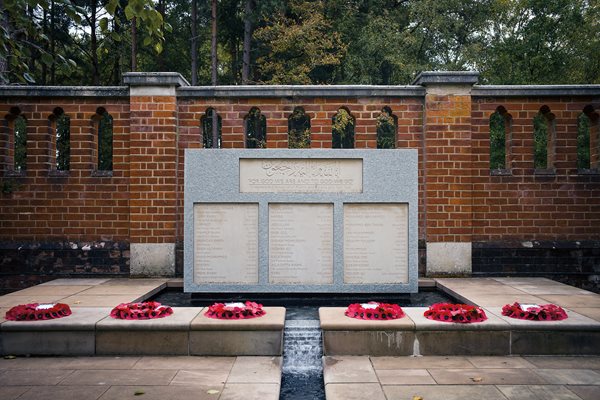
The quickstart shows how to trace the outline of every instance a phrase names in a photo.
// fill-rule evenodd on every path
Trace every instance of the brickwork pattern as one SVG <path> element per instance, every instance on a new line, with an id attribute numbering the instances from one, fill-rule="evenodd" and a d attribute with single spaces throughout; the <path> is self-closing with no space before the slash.
<path id="1" fill-rule="evenodd" d="M 600 99 L 578 97 L 512 98 L 474 98 L 472 106 L 473 198 L 473 236 L 475 242 L 522 240 L 567 240 L 600 239 L 600 175 L 579 174 L 577 168 L 577 119 L 586 105 L 593 104 L 597 110 L 600 105 Z M 501 104 L 512 116 L 510 151 L 511 159 L 509 163 L 510 175 L 494 176 L 489 171 L 489 117 Z M 534 169 L 533 119 L 545 104 L 556 117 L 556 153 L 554 157 L 555 174 L 538 174 Z"/>
<path id="2" fill-rule="evenodd" d="M 1 172 L 3 182 L 11 186 L 13 193 L 1 194 L 0 211 L 0 228 L 2 240 L 27 241 L 43 241 L 57 239 L 82 240 L 107 240 L 120 241 L 129 239 L 129 99 L 75 98 L 1 98 L 0 103 L 0 118 L 4 120 L 11 107 L 18 106 L 27 121 L 27 171 L 23 177 L 8 177 L 8 140 L 2 140 L 0 146 L 4 161 Z M 52 153 L 48 118 L 56 107 L 61 107 L 70 118 L 71 132 L 71 157 L 70 170 L 66 175 L 52 176 L 50 163 Z M 94 130 L 92 118 L 101 105 L 114 117 L 114 156 L 112 177 L 106 174 L 95 176 L 97 150 L 97 134 Z M 2 135 L 6 138 L 7 133 L 3 126 Z"/>
<path id="3" fill-rule="evenodd" d="M 471 193 L 472 187 L 471 124 L 471 97 L 467 95 L 447 95 L 427 94 L 425 102 L 425 138 L 426 158 L 425 165 L 426 183 L 426 239 L 430 242 L 471 242 L 472 228 L 472 202 Z"/>

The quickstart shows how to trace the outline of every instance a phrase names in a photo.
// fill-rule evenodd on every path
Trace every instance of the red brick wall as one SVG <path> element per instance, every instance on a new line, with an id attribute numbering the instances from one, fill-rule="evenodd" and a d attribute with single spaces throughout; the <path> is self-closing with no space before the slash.
<path id="1" fill-rule="evenodd" d="M 0 194 L 0 241 L 34 241 L 65 240 L 82 241 L 93 240 L 124 241 L 129 239 L 129 98 L 73 98 L 0 98 L 0 118 L 4 119 L 12 107 L 17 106 L 27 121 L 27 172 L 25 177 L 13 178 L 2 177 L 2 182 L 13 181 L 16 185 L 12 194 Z M 70 118 L 71 162 L 68 176 L 49 177 L 51 155 L 48 118 L 56 107 L 61 107 Z M 92 118 L 100 105 L 114 118 L 113 162 L 114 168 L 112 177 L 93 176 L 97 154 L 96 148 L 97 134 L 93 129 Z M 4 139 L 0 145 L 5 155 L 7 143 Z M 1 174 L 5 174 L 7 168 L 4 164 Z"/>
<path id="2" fill-rule="evenodd" d="M 471 123 L 471 99 L 469 95 L 445 95 L 427 94 L 426 99 L 425 124 L 426 170 L 426 201 L 427 213 L 426 217 L 427 241 L 436 242 L 471 242 L 472 224 L 472 188 Z"/>
<path id="3" fill-rule="evenodd" d="M 596 240 L 600 239 L 600 176 L 577 174 L 577 118 L 587 104 L 592 104 L 596 110 L 600 107 L 598 100 L 594 103 L 592 98 L 572 97 L 523 98 L 519 97 L 501 98 L 473 98 L 472 109 L 473 196 L 473 242 L 523 240 Z M 489 118 L 498 106 L 504 106 L 512 116 L 511 164 L 507 166 L 513 173 L 508 176 L 491 176 L 489 168 Z M 556 136 L 555 175 L 535 175 L 533 160 L 533 119 L 543 105 L 547 105 L 556 117 Z"/>
<path id="4" fill-rule="evenodd" d="M 177 200 L 178 195 L 176 182 L 177 170 L 177 109 L 175 96 L 131 96 L 130 169 L 130 215 L 131 223 L 130 242 L 135 243 L 174 243 L 176 230 Z"/>

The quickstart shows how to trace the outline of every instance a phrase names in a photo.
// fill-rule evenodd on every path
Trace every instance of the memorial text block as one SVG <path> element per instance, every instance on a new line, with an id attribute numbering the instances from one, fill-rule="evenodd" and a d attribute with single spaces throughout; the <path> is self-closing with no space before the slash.
<path id="1" fill-rule="evenodd" d="M 198 284 L 205 283 L 258 283 L 258 204 L 209 204 L 199 203 L 194 206 L 195 249 L 194 266 L 194 282 Z"/>
<path id="2" fill-rule="evenodd" d="M 344 224 L 343 228 L 344 242 L 344 283 L 408 283 L 408 204 L 344 204 Z"/>
<path id="3" fill-rule="evenodd" d="M 362 159 L 240 159 L 240 193 L 362 193 Z"/>
<path id="4" fill-rule="evenodd" d="M 269 204 L 269 282 L 277 284 L 333 284 L 333 204 Z"/>

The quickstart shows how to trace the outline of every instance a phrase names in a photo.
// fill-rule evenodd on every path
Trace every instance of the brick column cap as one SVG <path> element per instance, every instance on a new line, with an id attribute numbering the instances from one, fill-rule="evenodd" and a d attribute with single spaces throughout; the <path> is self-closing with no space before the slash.
<path id="1" fill-rule="evenodd" d="M 123 75 L 123 83 L 132 86 L 170 86 L 172 87 L 189 86 L 189 84 L 185 78 L 181 74 L 174 72 L 128 72 Z"/>
<path id="2" fill-rule="evenodd" d="M 427 86 L 432 85 L 436 86 L 443 85 L 473 85 L 478 82 L 479 72 L 475 71 L 422 71 L 417 76 L 413 83 L 415 85 Z"/>

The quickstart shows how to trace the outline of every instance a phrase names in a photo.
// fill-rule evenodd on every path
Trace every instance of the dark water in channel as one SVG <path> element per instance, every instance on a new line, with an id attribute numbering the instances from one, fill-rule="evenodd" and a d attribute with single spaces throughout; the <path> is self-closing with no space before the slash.
<path id="1" fill-rule="evenodd" d="M 425 306 L 440 302 L 455 302 L 452 298 L 439 291 L 422 291 L 416 294 L 368 295 L 355 295 L 339 294 L 335 295 L 309 294 L 298 295 L 282 294 L 273 295 L 267 294 L 194 294 L 184 293 L 180 290 L 165 290 L 151 299 L 166 305 L 182 307 L 206 307 L 216 302 L 232 302 L 250 300 L 258 302 L 266 306 L 286 306 L 286 318 L 284 332 L 284 347 L 280 396 L 280 400 L 325 400 L 322 359 L 322 333 L 319 325 L 318 308 L 324 306 L 345 307 L 353 303 L 364 303 L 372 300 L 414 307 Z"/>

